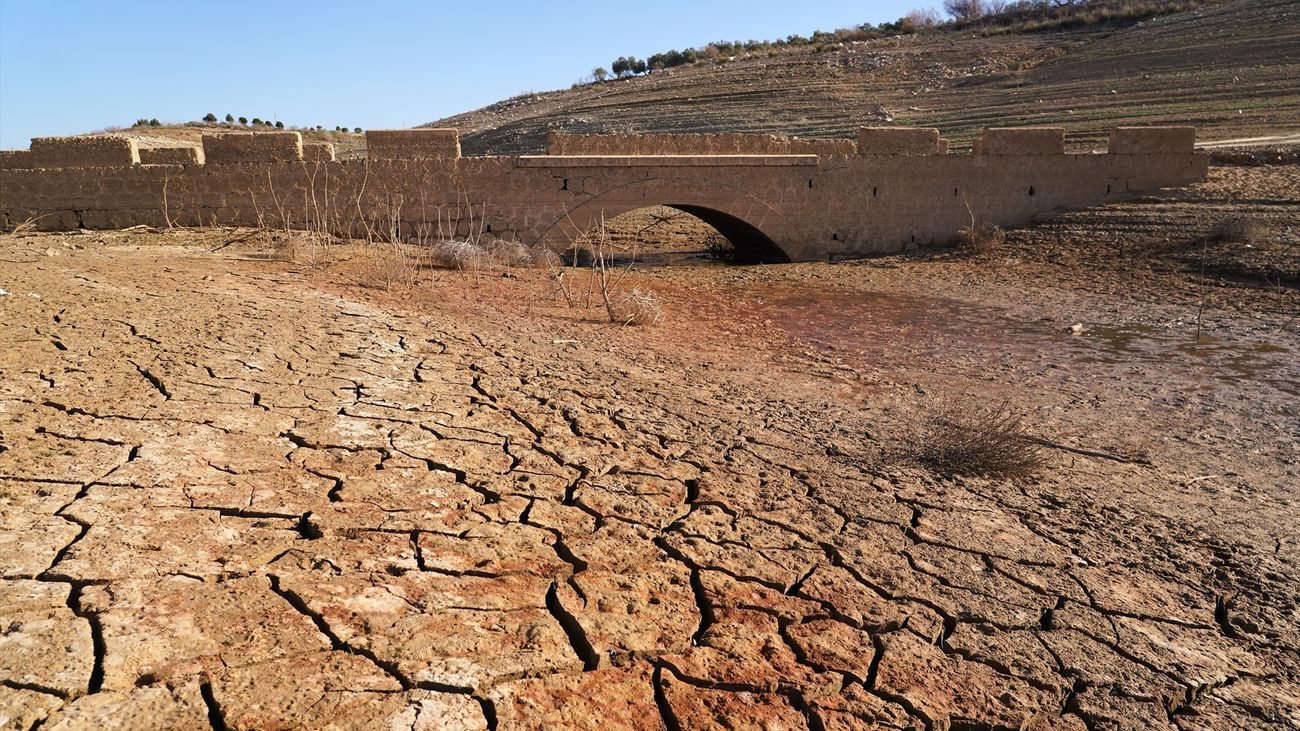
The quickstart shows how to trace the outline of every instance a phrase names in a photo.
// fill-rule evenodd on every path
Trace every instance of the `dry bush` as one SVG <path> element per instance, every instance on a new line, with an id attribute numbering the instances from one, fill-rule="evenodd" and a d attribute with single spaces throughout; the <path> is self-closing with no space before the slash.
<path id="1" fill-rule="evenodd" d="M 533 255 L 529 248 L 516 241 L 499 239 L 488 242 L 485 248 L 489 261 L 495 265 L 505 267 L 526 267 L 532 264 Z"/>
<path id="2" fill-rule="evenodd" d="M 611 321 L 627 325 L 647 326 L 656 324 L 662 317 L 662 308 L 658 298 L 653 292 L 646 292 L 634 288 L 612 302 L 610 308 Z"/>
<path id="3" fill-rule="evenodd" d="M 487 253 L 482 246 L 466 240 L 444 240 L 432 244 L 429 248 L 429 254 L 432 265 L 464 271 L 477 271 L 483 268 L 488 262 Z"/>
<path id="4" fill-rule="evenodd" d="M 291 231 L 283 233 L 271 233 L 263 230 L 263 234 L 270 237 L 271 256 L 275 259 L 314 266 L 324 259 L 330 248 L 331 238 L 323 233 L 314 231 Z"/>
<path id="5" fill-rule="evenodd" d="M 562 263 L 557 253 L 540 246 L 530 248 L 516 241 L 506 240 L 481 240 L 477 242 L 466 239 L 439 241 L 428 246 L 430 262 L 435 266 L 466 271 L 477 271 L 492 267 L 516 268 L 529 267 L 559 267 Z"/>
<path id="6" fill-rule="evenodd" d="M 914 461 L 942 474 L 1016 478 L 1030 477 L 1041 471 L 1046 463 L 1040 442 L 1029 435 L 1022 416 L 1007 403 L 985 404 L 966 401 L 944 402 L 921 420 L 907 455 Z"/>
<path id="7" fill-rule="evenodd" d="M 557 252 L 550 248 L 539 244 L 533 248 L 530 253 L 531 257 L 530 266 L 536 268 L 552 270 L 562 267 L 564 263 L 562 258 Z"/>
<path id="8" fill-rule="evenodd" d="M 1265 224 L 1257 218 L 1245 215 L 1227 217 L 1213 226 L 1208 236 L 1212 241 L 1227 243 L 1253 243 L 1264 237 L 1267 230 Z"/>
<path id="9" fill-rule="evenodd" d="M 1005 232 L 999 227 L 986 221 L 961 228 L 957 233 L 955 244 L 959 250 L 973 254 L 984 254 L 991 253 L 999 249 L 1005 242 Z"/>

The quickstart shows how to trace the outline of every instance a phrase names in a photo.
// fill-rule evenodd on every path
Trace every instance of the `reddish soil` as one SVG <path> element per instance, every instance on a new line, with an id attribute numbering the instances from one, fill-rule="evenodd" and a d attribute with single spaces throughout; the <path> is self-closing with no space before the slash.
<path id="1" fill-rule="evenodd" d="M 1220 169 L 1194 190 L 1062 217 L 1012 234 L 1004 249 L 975 259 L 924 251 L 862 262 L 740 267 L 707 264 L 636 268 L 619 283 L 658 294 L 665 318 L 648 328 L 611 326 L 588 300 L 589 273 L 568 271 L 579 306 L 566 305 L 550 270 L 422 271 L 415 287 L 386 290 L 367 285 L 384 261 L 373 250 L 337 249 L 312 265 L 274 260 L 256 232 L 206 230 L 0 236 L 0 687 L 0 728 L 52 728 L 1239 729 L 1300 726 L 1300 547 L 1294 527 L 1300 520 L 1300 300 L 1295 285 L 1300 209 L 1297 168 Z M 925 414 L 947 401 L 1010 403 L 1046 443 L 1047 469 L 1012 481 L 934 474 L 908 460 Z M 1222 215 L 1260 215 L 1268 231 L 1247 244 L 1198 243 Z"/>

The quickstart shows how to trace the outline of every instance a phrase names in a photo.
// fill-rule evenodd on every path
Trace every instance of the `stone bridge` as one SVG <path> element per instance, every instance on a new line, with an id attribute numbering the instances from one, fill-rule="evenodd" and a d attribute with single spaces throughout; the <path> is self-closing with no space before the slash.
<path id="1" fill-rule="evenodd" d="M 750 259 L 777 261 L 857 257 L 946 241 L 971 220 L 1016 226 L 1044 213 L 1087 207 L 1204 179 L 1209 156 L 1194 151 L 1195 130 L 1184 127 L 1114 129 L 1106 153 L 1065 154 L 1065 131 L 1058 128 L 995 128 L 986 130 L 971 154 L 949 154 L 947 143 L 935 129 L 865 127 L 854 140 L 806 140 L 748 134 L 688 135 L 551 135 L 546 156 L 462 157 L 456 130 L 370 130 L 365 159 L 337 160 L 330 144 L 303 143 L 298 132 L 204 134 L 201 146 L 140 150 L 133 139 L 116 135 L 33 139 L 30 150 L 0 152 L 0 226 L 11 227 L 28 220 L 46 230 L 211 224 L 305 228 L 342 234 L 421 241 L 476 234 L 563 247 L 604 221 L 634 209 L 665 204 L 696 216 L 715 227 Z"/>

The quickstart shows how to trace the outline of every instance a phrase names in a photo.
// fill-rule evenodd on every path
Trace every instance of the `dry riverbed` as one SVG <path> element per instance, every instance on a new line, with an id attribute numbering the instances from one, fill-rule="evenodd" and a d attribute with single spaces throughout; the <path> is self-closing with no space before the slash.
<path id="1" fill-rule="evenodd" d="M 1300 539 L 1300 331 L 1295 284 L 1207 286 L 1172 262 L 1220 189 L 1261 188 L 1281 246 L 1294 245 L 1297 195 L 1255 178 L 1282 173 L 1221 172 L 1192 204 L 1177 196 L 1070 217 L 1013 235 L 1005 251 L 974 261 L 914 254 L 859 263 L 639 268 L 619 284 L 657 293 L 665 318 L 652 328 L 609 326 L 598 308 L 566 305 L 550 270 L 422 271 L 415 287 L 373 288 L 369 252 L 336 253 L 312 266 L 268 258 L 264 244 L 237 231 L 115 232 L 0 237 L 0 728 L 319 728 L 1216 729 L 1300 726 Z M 951 400 L 1012 404 L 1047 443 L 1047 470 L 1020 481 L 936 476 L 904 459 L 923 414 Z M 1132 256 L 1165 235 L 1169 256 Z"/>

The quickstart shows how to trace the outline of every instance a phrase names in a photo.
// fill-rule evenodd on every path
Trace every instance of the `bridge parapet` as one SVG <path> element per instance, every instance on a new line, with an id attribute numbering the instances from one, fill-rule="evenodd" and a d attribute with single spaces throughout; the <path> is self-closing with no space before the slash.
<path id="1" fill-rule="evenodd" d="M 0 170 L 23 170 L 32 169 L 34 160 L 30 150 L 0 150 Z"/>
<path id="2" fill-rule="evenodd" d="M 560 244 L 613 216 L 647 206 L 669 205 L 701 218 L 740 245 L 766 259 L 845 258 L 946 241 L 972 219 L 1013 226 L 1043 213 L 1100 204 L 1204 179 L 1209 155 L 1193 151 L 1194 130 L 1150 128 L 1116 130 L 1109 154 L 1063 154 L 1063 130 L 1024 128 L 986 131 L 978 155 L 943 155 L 945 141 L 934 129 L 892 128 L 862 131 L 862 154 L 751 153 L 652 154 L 619 152 L 511 157 L 460 157 L 456 130 L 372 131 L 370 160 L 331 161 L 329 145 L 304 145 L 296 132 L 205 135 L 201 165 L 196 150 L 133 151 L 128 139 L 74 138 L 64 142 L 34 141 L 32 150 L 0 154 L 0 229 L 31 219 L 39 229 L 117 228 L 135 225 L 240 225 L 327 226 L 346 237 L 381 229 L 425 240 L 448 212 L 472 210 L 484 233 L 532 244 Z M 703 146 L 739 145 L 765 136 L 717 136 Z M 701 135 L 669 145 L 663 135 L 657 151 L 692 149 Z M 769 137 L 762 144 L 792 150 L 801 146 Z M 469 223 L 457 221 L 452 235 L 467 235 Z M 834 149 L 859 148 L 854 140 L 838 140 Z"/>
<path id="3" fill-rule="evenodd" d="M 201 147 L 191 146 L 181 146 L 179 147 L 149 148 L 141 148 L 139 152 L 141 165 L 200 165 L 205 163 L 205 157 Z"/>
<path id="4" fill-rule="evenodd" d="M 1016 127 L 1014 128 L 987 128 L 980 139 L 975 142 L 973 152 L 978 155 L 1060 155 L 1065 154 L 1065 128 L 1045 127 Z"/>
<path id="5" fill-rule="evenodd" d="M 403 130 L 366 130 L 367 158 L 371 160 L 400 160 L 433 159 L 453 160 L 462 157 L 458 129 L 405 129 Z"/>
<path id="6" fill-rule="evenodd" d="M 521 156 L 516 160 L 520 168 L 575 167 L 657 167 L 665 168 L 696 167 L 718 168 L 735 167 L 769 167 L 818 166 L 818 156 L 814 155 L 546 155 L 542 156 Z"/>
<path id="7" fill-rule="evenodd" d="M 81 137 L 41 137 L 31 139 L 30 159 L 33 168 L 94 168 L 129 167 L 141 163 L 136 140 L 122 135 L 97 135 Z"/>
<path id="8" fill-rule="evenodd" d="M 740 133 L 638 133 L 616 134 L 578 134 L 551 132 L 547 140 L 547 153 L 553 156 L 667 155 L 684 156 L 723 155 L 794 155 L 845 156 L 854 154 L 856 150 L 853 140 L 843 139 L 801 139 L 768 134 Z"/>
<path id="9" fill-rule="evenodd" d="M 303 159 L 310 162 L 332 162 L 336 160 L 335 148 L 332 143 L 324 142 L 304 142 L 303 147 Z"/>
<path id="10" fill-rule="evenodd" d="M 1195 150 L 1196 132 L 1195 127 L 1119 127 L 1111 130 L 1108 149 L 1109 154 L 1190 154 Z"/>
<path id="11" fill-rule="evenodd" d="M 904 127 L 860 127 L 857 133 L 857 146 L 859 155 L 935 155 L 947 153 L 946 141 L 940 139 L 939 129 Z"/>
<path id="12" fill-rule="evenodd" d="M 303 160 L 303 148 L 301 134 L 295 131 L 231 133 L 205 134 L 201 136 L 206 165 L 221 164 L 294 162 Z"/>

